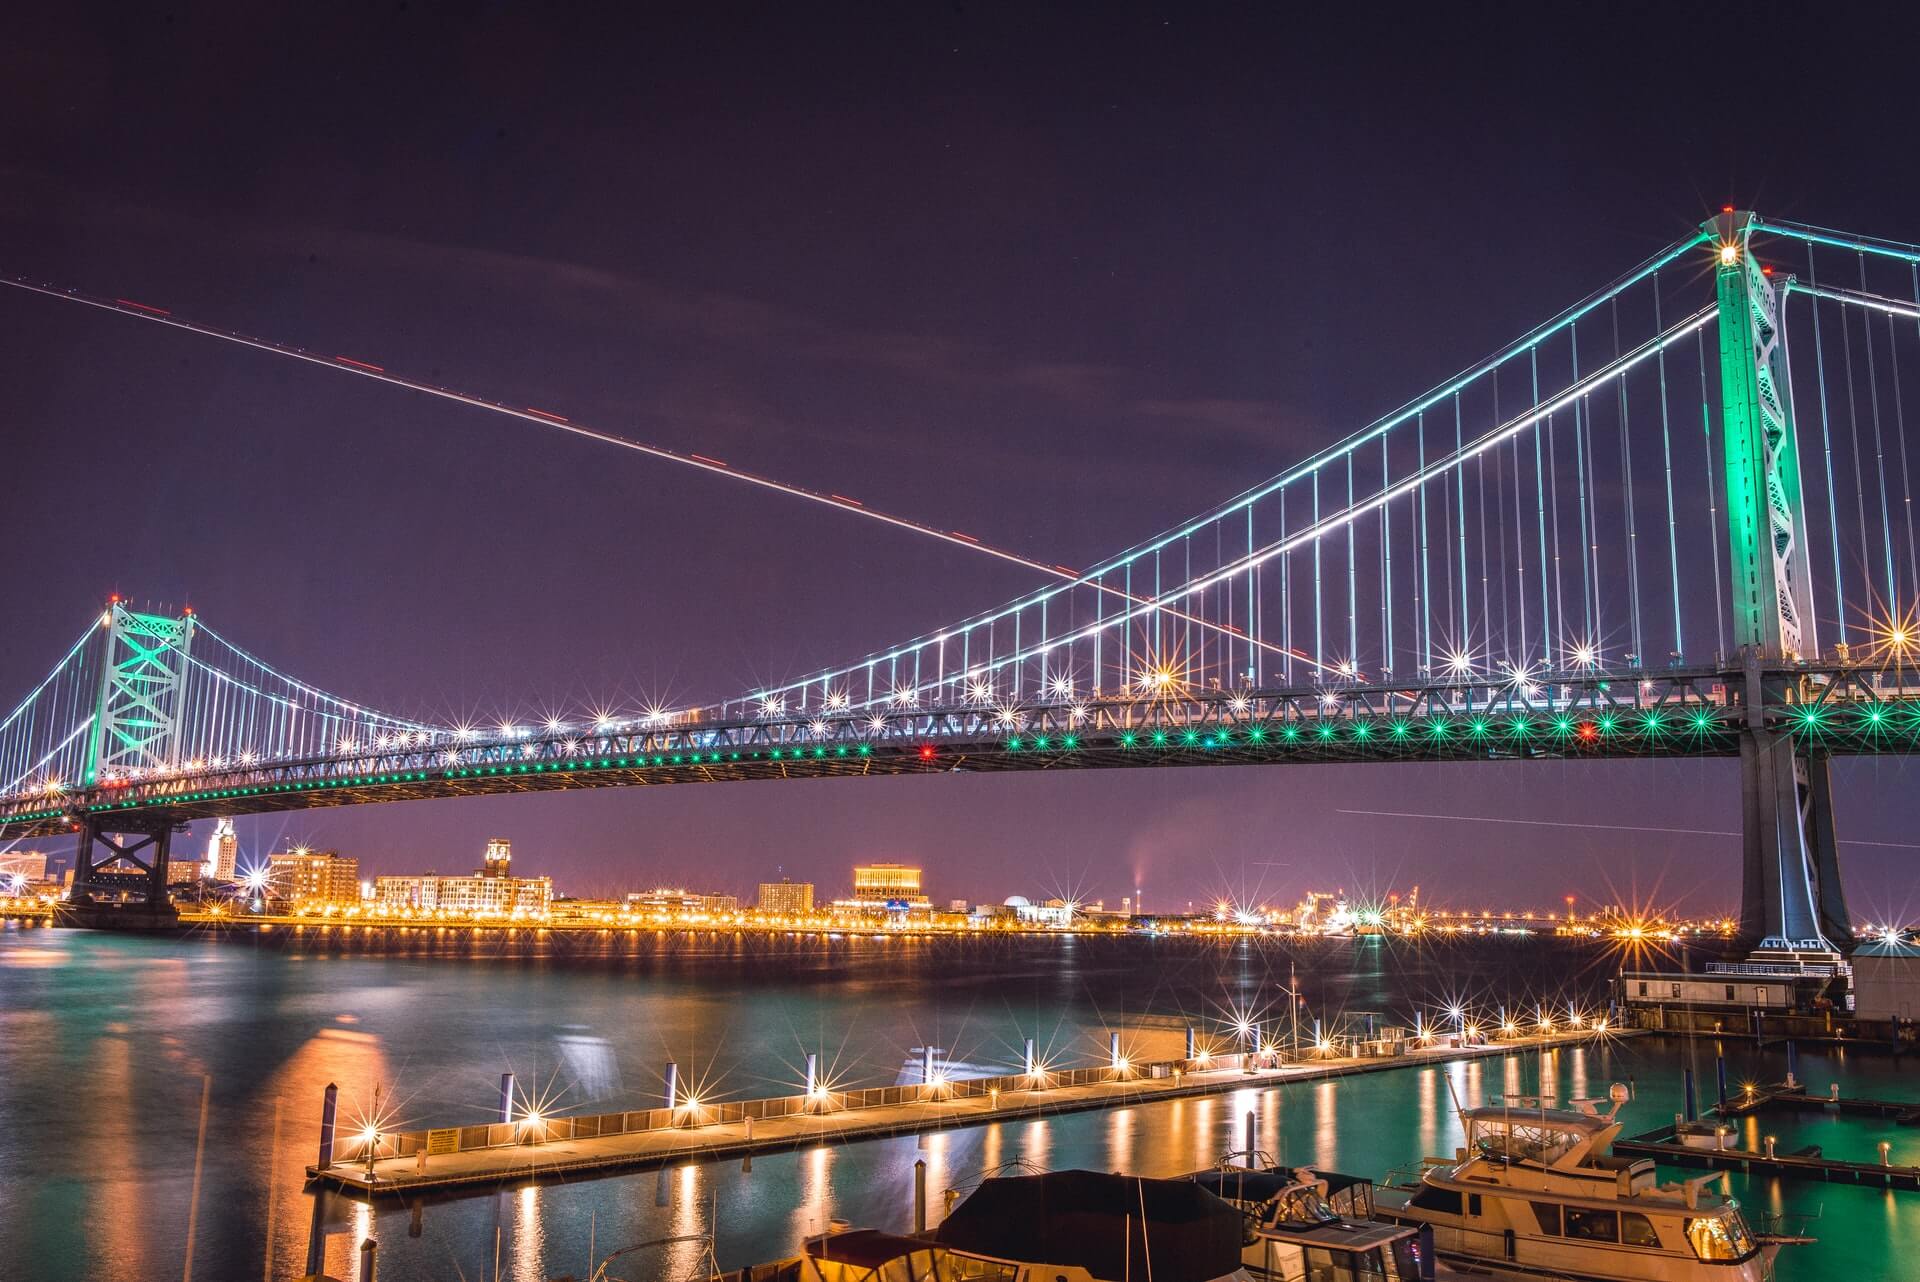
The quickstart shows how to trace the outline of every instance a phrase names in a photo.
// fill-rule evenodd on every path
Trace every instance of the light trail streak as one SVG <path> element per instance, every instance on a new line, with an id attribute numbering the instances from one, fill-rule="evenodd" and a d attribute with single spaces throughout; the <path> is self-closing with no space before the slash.
<path id="1" fill-rule="evenodd" d="M 1335 813 L 1345 815 L 1406 818 L 1445 821 L 1630 832 L 1737 837 L 1742 835 L 1739 831 L 1711 830 L 1655 826 L 1622 825 L 1564 821 L 1531 820 L 1503 817 L 1457 815 L 1439 813 L 1360 809 L 1337 809 Z"/>
<path id="2" fill-rule="evenodd" d="M 553 412 L 502 404 L 473 394 L 415 380 L 392 372 L 379 365 L 341 355 L 326 357 L 306 350 L 185 320 L 167 310 L 119 298 L 105 299 L 16 278 L 0 278 L 1 285 L 204 336 L 443 399 L 739 481 L 938 540 L 1118 598 L 1134 606 L 1149 606 L 1151 602 L 1054 564 L 1042 562 L 961 532 L 941 529 L 877 509 L 835 493 L 817 491 L 742 469 L 696 453 L 682 453 L 574 422 Z M 1272 653 L 1287 654 L 1320 668 L 1317 660 L 1246 636 L 1243 632 L 1160 605 L 1168 615 L 1250 643 Z"/>

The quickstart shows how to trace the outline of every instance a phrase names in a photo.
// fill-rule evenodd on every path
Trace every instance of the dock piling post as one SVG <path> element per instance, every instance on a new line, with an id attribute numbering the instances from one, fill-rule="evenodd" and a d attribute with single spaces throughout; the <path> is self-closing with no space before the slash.
<path id="1" fill-rule="evenodd" d="M 513 1099 L 516 1080 L 514 1072 L 508 1071 L 502 1073 L 500 1081 L 500 1123 L 510 1123 L 513 1119 Z"/>
<path id="2" fill-rule="evenodd" d="M 1793 1040 L 1789 1039 L 1786 1044 L 1786 1071 L 1785 1084 L 1789 1090 L 1799 1090 L 1799 1085 L 1797 1078 L 1797 1045 Z"/>
<path id="3" fill-rule="evenodd" d="M 1683 1076 L 1685 1111 L 1685 1120 L 1690 1122 L 1697 1120 L 1697 1104 L 1694 1072 L 1691 1067 L 1683 1068 Z"/>
<path id="4" fill-rule="evenodd" d="M 1257 1146 L 1257 1110 L 1250 1110 L 1246 1113 L 1245 1126 L 1245 1147 L 1248 1167 L 1252 1170 L 1255 1160 L 1253 1155 Z"/>
<path id="5" fill-rule="evenodd" d="M 1765 1155 L 1769 1159 L 1773 1159 L 1775 1155 L 1776 1137 L 1771 1135 L 1764 1136 Z"/>
<path id="6" fill-rule="evenodd" d="M 1190 1063 L 1196 1059 L 1196 1027 L 1189 1025 L 1185 1031 L 1185 1060 Z"/>
<path id="7" fill-rule="evenodd" d="M 916 1159 L 914 1166 L 914 1233 L 925 1234 L 927 1227 L 927 1210 L 926 1181 L 927 1165 L 924 1159 Z"/>
<path id="8" fill-rule="evenodd" d="M 338 1084 L 329 1082 L 324 1091 L 317 1164 L 317 1168 L 324 1171 L 333 1164 L 337 1111 Z"/>
<path id="9" fill-rule="evenodd" d="M 665 1075 L 665 1095 L 666 1107 L 670 1110 L 677 1108 L 679 1103 L 678 1080 L 678 1069 L 677 1062 L 669 1061 L 666 1066 Z"/>
<path id="10" fill-rule="evenodd" d="M 1718 1109 L 1723 1115 L 1727 1106 L 1727 1083 L 1726 1066 L 1724 1054 L 1717 1054 L 1716 1059 L 1716 1073 L 1718 1096 Z"/>
<path id="11" fill-rule="evenodd" d="M 809 1052 L 806 1057 L 805 1094 L 810 1106 L 818 1091 L 817 1053 Z"/>
<path id="12" fill-rule="evenodd" d="M 1036 1076 L 1037 1068 L 1035 1050 L 1035 1038 L 1027 1037 L 1024 1041 L 1024 1071 L 1027 1078 L 1032 1079 Z"/>
<path id="13" fill-rule="evenodd" d="M 1878 1149 L 1880 1161 L 1880 1165 L 1884 1167 L 1890 1166 L 1890 1142 L 1886 1141 L 1881 1141 L 1878 1145 Z"/>
<path id="14" fill-rule="evenodd" d="M 358 1282 L 375 1282 L 377 1259 L 377 1241 L 370 1237 L 363 1240 L 360 1246 L 360 1269 Z"/>

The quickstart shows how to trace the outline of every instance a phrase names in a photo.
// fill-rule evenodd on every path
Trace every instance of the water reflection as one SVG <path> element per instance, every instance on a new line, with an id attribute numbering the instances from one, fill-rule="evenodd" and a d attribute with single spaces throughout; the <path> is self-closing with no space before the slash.
<path id="1" fill-rule="evenodd" d="M 174 1276 L 182 1260 L 201 1070 L 213 1075 L 213 1113 L 196 1248 L 196 1277 L 301 1274 L 311 1203 L 301 1190 L 324 1084 L 339 1081 L 350 1113 L 380 1081 L 411 1124 L 469 1121 L 489 1111 L 502 1069 L 525 1066 L 524 1087 L 617 1107 L 653 1105 L 668 1058 L 751 1091 L 798 1072 L 793 1047 L 814 1047 L 848 1085 L 887 1081 L 924 1040 L 978 1063 L 1017 1063 L 1027 1034 L 1069 1061 L 1105 1060 L 1107 1028 L 1150 1058 L 1229 1004 L 1271 1011 L 1293 960 L 1311 1013 L 1348 1006 L 1399 1009 L 1482 973 L 1480 990 L 1523 995 L 1542 967 L 1537 952 L 1429 953 L 1332 943 L 1297 955 L 1267 948 L 1045 941 L 958 950 L 924 942 L 746 945 L 721 937 L 618 936 L 595 957 L 530 932 L 517 945 L 538 955 L 515 960 L 498 938 L 416 932 L 411 961 L 375 954 L 365 932 L 311 933 L 295 958 L 274 948 L 0 930 L 1 1172 L 34 1171 L 39 1180 L 0 1179 L 0 1222 L 8 1227 L 4 1271 L 30 1276 Z M 357 1275 L 359 1241 L 377 1234 L 386 1282 L 491 1277 L 497 1229 L 504 1276 L 537 1282 L 628 1244 L 720 1223 L 719 1259 L 727 1268 L 788 1253 L 836 1216 L 897 1231 L 911 1224 L 912 1162 L 928 1161 L 931 1221 L 941 1217 L 944 1191 L 1009 1162 L 1181 1174 L 1244 1144 L 1246 1113 L 1257 1113 L 1256 1145 L 1285 1161 L 1374 1176 L 1460 1142 L 1451 1086 L 1469 1106 L 1493 1093 L 1530 1094 L 1542 1072 L 1559 1096 L 1602 1094 L 1608 1080 L 1639 1077 L 1628 1126 L 1651 1127 L 1678 1108 L 1680 1065 L 1702 1058 L 1710 1094 L 1712 1047 L 1632 1039 L 1543 1057 L 1532 1047 L 1488 1061 L 1378 1073 L 998 1125 L 907 1139 L 761 1155 L 752 1162 L 688 1167 L 430 1202 L 414 1236 L 413 1209 L 325 1198 L 325 1267 L 337 1278 Z M 1734 1180 L 1756 1209 L 1824 1213 L 1817 1253 L 1785 1261 L 1781 1277 L 1874 1276 L 1874 1261 L 1920 1253 L 1920 1207 L 1908 1194 Z M 1839 1076 L 1856 1094 L 1920 1095 L 1887 1058 L 1802 1049 L 1803 1074 L 1818 1084 Z M 1854 1121 L 1815 1114 L 1765 1123 L 1787 1149 L 1814 1142 L 1836 1153 L 1868 1137 Z M 1731 1079 L 1777 1080 L 1780 1051 L 1727 1043 Z M 84 1078 L 91 1094 L 80 1111 L 45 1107 Z M 1901 1157 L 1915 1136 L 1883 1125 Z M 54 956 L 9 959 L 22 945 Z M 665 1255 L 634 1277 L 667 1271 Z"/>

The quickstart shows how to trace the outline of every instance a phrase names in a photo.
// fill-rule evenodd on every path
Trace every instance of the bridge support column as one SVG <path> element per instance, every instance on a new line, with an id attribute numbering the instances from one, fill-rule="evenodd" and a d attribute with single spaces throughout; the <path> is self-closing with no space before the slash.
<path id="1" fill-rule="evenodd" d="M 169 819 L 152 820 L 143 828 L 127 829 L 120 826 L 125 820 L 80 819 L 74 876 L 68 897 L 58 910 L 57 918 L 63 925 L 144 929 L 171 926 L 177 922 L 177 913 L 171 902 L 168 887 L 171 839 L 175 824 Z M 122 894 L 139 895 L 139 903 L 127 904 L 119 901 Z"/>
<path id="2" fill-rule="evenodd" d="M 1749 727 L 1741 735 L 1743 886 L 1740 933 L 1762 953 L 1845 953 L 1854 941 L 1837 864 L 1829 760 L 1799 751 L 1789 735 Z"/>

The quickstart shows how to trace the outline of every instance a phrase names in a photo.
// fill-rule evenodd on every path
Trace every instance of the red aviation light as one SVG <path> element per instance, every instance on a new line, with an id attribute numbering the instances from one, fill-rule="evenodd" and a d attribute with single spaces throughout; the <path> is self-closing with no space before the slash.
<path id="1" fill-rule="evenodd" d="M 1735 212 L 1735 208 L 1732 204 L 1723 205 L 1722 214 L 1731 214 Z"/>
<path id="2" fill-rule="evenodd" d="M 1578 725 L 1576 733 L 1583 742 L 1594 742 L 1598 737 L 1598 728 L 1593 722 L 1583 722 Z"/>
<path id="3" fill-rule="evenodd" d="M 932 760 L 935 755 L 935 748 L 931 745 L 922 745 L 919 749 L 919 755 L 922 760 Z"/>

